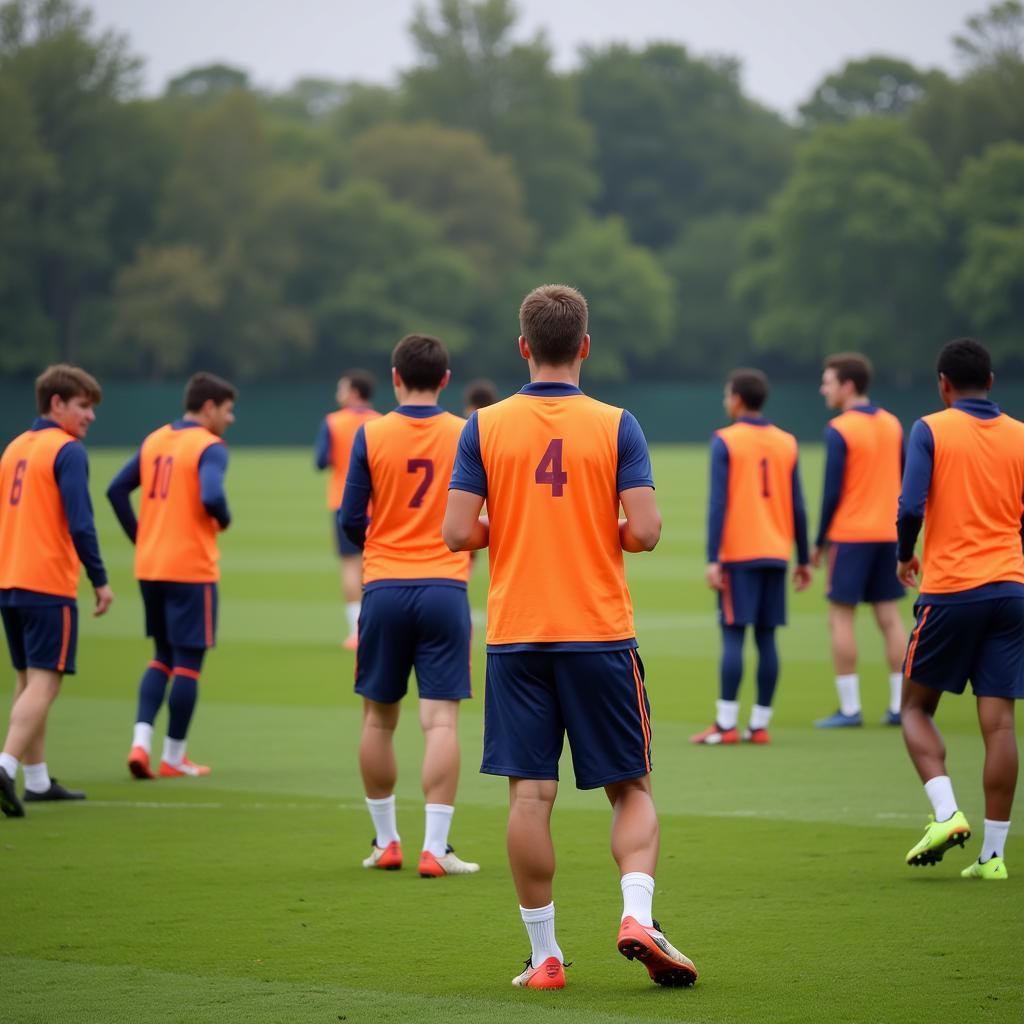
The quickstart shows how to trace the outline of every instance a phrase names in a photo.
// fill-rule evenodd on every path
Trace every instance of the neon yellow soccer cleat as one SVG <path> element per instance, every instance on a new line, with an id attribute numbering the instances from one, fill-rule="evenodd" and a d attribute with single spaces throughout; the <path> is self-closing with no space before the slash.
<path id="1" fill-rule="evenodd" d="M 955 846 L 963 847 L 966 841 L 971 835 L 971 829 L 963 813 L 958 810 L 949 819 L 939 822 L 932 820 L 925 830 L 924 836 L 906 855 L 907 865 L 920 866 L 933 865 L 941 861 L 946 851 Z"/>
<path id="2" fill-rule="evenodd" d="M 993 857 L 983 863 L 976 861 L 961 872 L 961 877 L 970 879 L 987 880 L 1008 880 L 1008 874 L 1004 860 L 999 857 Z"/>

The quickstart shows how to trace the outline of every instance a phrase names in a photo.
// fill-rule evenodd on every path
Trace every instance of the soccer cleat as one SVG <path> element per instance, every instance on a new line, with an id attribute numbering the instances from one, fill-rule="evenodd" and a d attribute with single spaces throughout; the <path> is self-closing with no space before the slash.
<path id="1" fill-rule="evenodd" d="M 834 714 L 825 718 L 815 721 L 814 726 L 817 728 L 825 728 L 829 729 L 838 728 L 861 727 L 863 724 L 863 718 L 861 712 L 859 711 L 851 715 L 844 714 L 841 710 L 837 710 Z"/>
<path id="2" fill-rule="evenodd" d="M 354 633 L 344 639 L 342 643 L 342 648 L 347 651 L 356 651 L 358 647 L 358 635 Z"/>
<path id="3" fill-rule="evenodd" d="M 81 791 L 73 791 L 61 786 L 55 778 L 50 777 L 50 786 L 46 791 L 38 792 L 26 789 L 22 799 L 26 802 L 65 801 L 78 801 L 86 799 L 86 794 Z"/>
<path id="4" fill-rule="evenodd" d="M 401 868 L 403 863 L 401 847 L 399 841 L 393 841 L 383 848 L 377 847 L 375 837 L 371 842 L 372 849 L 371 855 L 362 861 L 362 866 L 368 869 L 375 868 L 385 870 L 397 870 Z"/>
<path id="5" fill-rule="evenodd" d="M 714 724 L 703 731 L 690 737 L 690 743 L 701 745 L 723 745 L 738 744 L 740 740 L 738 728 L 722 729 L 716 724 Z"/>
<path id="6" fill-rule="evenodd" d="M 455 855 L 453 848 L 448 844 L 445 854 L 439 858 L 426 850 L 421 852 L 418 870 L 420 877 L 428 878 L 441 877 L 448 875 L 474 874 L 480 871 L 479 864 L 463 861 Z"/>
<path id="7" fill-rule="evenodd" d="M 532 958 L 527 960 L 524 965 L 525 969 L 522 973 L 512 979 L 512 987 L 539 989 L 561 989 L 565 987 L 564 965 L 556 956 L 550 956 L 536 968 L 532 966 Z"/>
<path id="8" fill-rule="evenodd" d="M 932 819 L 925 829 L 924 836 L 906 855 L 906 864 L 914 866 L 931 866 L 941 861 L 946 851 L 955 846 L 963 847 L 966 841 L 971 835 L 970 827 L 963 813 L 958 810 L 949 819 L 939 822 Z"/>
<path id="9" fill-rule="evenodd" d="M 1008 880 L 1008 873 L 1003 858 L 993 856 L 989 860 L 984 862 L 976 861 L 961 871 L 961 878 L 984 880 Z"/>
<path id="10" fill-rule="evenodd" d="M 770 736 L 766 728 L 761 728 L 755 729 L 748 727 L 744 732 L 742 738 L 744 742 L 762 745 L 766 745 L 770 743 Z"/>
<path id="11" fill-rule="evenodd" d="M 697 981 L 698 973 L 693 962 L 669 943 L 662 931 L 659 923 L 654 919 L 652 927 L 643 926 L 630 915 L 621 921 L 617 942 L 618 951 L 629 960 L 638 959 L 646 968 L 652 980 L 657 984 L 669 987 L 690 987 Z"/>
<path id="12" fill-rule="evenodd" d="M 135 746 L 131 749 L 127 763 L 130 772 L 136 779 L 151 779 L 155 778 L 150 765 L 150 756 L 148 751 L 143 747 L 139 746 Z"/>
<path id="13" fill-rule="evenodd" d="M 184 758 L 177 766 L 163 760 L 160 762 L 159 777 L 196 777 L 208 775 L 211 770 L 209 766 L 192 763 L 188 758 Z"/>
<path id="14" fill-rule="evenodd" d="M 25 816 L 24 808 L 16 792 L 14 782 L 2 767 L 0 769 L 0 810 L 6 816 L 12 818 L 19 818 Z"/>
<path id="15" fill-rule="evenodd" d="M 895 712 L 887 710 L 881 721 L 881 725 L 892 726 L 901 726 L 901 715 L 899 711 Z"/>

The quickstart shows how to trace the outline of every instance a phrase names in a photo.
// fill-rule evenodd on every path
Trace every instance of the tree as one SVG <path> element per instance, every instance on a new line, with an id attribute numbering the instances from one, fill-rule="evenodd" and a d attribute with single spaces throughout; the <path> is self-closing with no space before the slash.
<path id="1" fill-rule="evenodd" d="M 230 93 L 237 91 L 248 91 L 250 87 L 249 74 L 243 70 L 223 63 L 217 63 L 192 69 L 170 80 L 167 85 L 165 94 L 168 98 L 186 100 L 202 104 L 209 104 L 217 102 Z"/>
<path id="2" fill-rule="evenodd" d="M 884 371 L 907 377 L 927 363 L 947 316 L 935 284 L 945 276 L 945 231 L 939 170 L 932 156 L 899 120 L 865 117 L 841 126 L 823 126 L 799 151 L 795 171 L 762 220 L 750 230 L 746 262 L 736 281 L 737 292 L 753 316 L 752 330 L 755 347 L 805 365 L 836 349 L 858 349 L 874 357 Z"/>
<path id="3" fill-rule="evenodd" d="M 965 32 L 954 37 L 953 42 L 958 55 L 972 69 L 1018 64 L 1024 59 L 1024 5 L 1018 0 L 1003 0 L 990 6 L 986 12 L 968 18 Z"/>
<path id="4" fill-rule="evenodd" d="M 419 64 L 403 76 L 406 109 L 413 119 L 431 120 L 479 133 L 494 152 L 508 156 L 514 163 L 525 190 L 527 211 L 545 239 L 557 238 L 582 215 L 598 187 L 590 166 L 592 143 L 588 127 L 579 116 L 572 83 L 551 69 L 551 50 L 540 32 L 527 42 L 515 42 L 512 35 L 518 13 L 511 0 L 439 0 L 435 12 L 419 6 L 410 29 L 419 54 Z"/>
<path id="5" fill-rule="evenodd" d="M 828 75 L 805 104 L 799 108 L 805 122 L 811 125 L 834 122 L 840 123 L 863 116 L 900 116 L 905 114 L 926 95 L 929 82 L 936 74 L 922 71 L 904 61 L 884 56 L 872 56 L 865 59 L 850 61 L 838 72 Z"/>
<path id="6" fill-rule="evenodd" d="M 597 165 L 603 188 L 597 209 L 624 217 L 636 242 L 660 248 L 677 238 L 689 220 L 722 210 L 757 211 L 780 185 L 789 166 L 793 133 L 778 117 L 743 97 L 736 62 L 693 59 L 682 46 L 656 43 L 639 52 L 618 44 L 601 50 L 585 50 L 579 78 L 582 111 L 593 128 L 597 144 Z"/>

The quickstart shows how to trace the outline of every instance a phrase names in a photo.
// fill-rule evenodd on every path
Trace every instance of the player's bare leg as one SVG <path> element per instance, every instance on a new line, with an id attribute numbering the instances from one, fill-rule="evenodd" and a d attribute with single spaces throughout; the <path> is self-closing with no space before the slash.
<path id="1" fill-rule="evenodd" d="M 883 636 L 887 661 L 889 668 L 890 692 L 887 713 L 883 720 L 885 724 L 896 725 L 900 724 L 899 713 L 901 702 L 902 680 L 902 665 L 907 643 L 907 634 L 897 602 L 892 601 L 874 603 L 873 609 L 877 624 Z"/>
<path id="2" fill-rule="evenodd" d="M 638 871 L 653 877 L 658 859 L 660 837 L 658 820 L 652 796 L 650 776 L 622 781 L 605 787 L 605 791 L 613 808 L 613 816 L 611 834 L 611 850 L 622 875 Z"/>
<path id="3" fill-rule="evenodd" d="M 15 792 L 14 784 L 19 764 L 24 763 L 37 769 L 45 775 L 45 766 L 42 761 L 46 721 L 50 706 L 59 694 L 62 674 L 54 671 L 30 668 L 18 674 L 15 699 L 12 706 L 7 734 L 0 757 L 0 810 L 9 817 L 22 817 L 25 811 Z M 44 785 L 39 782 L 30 770 L 27 777 L 33 788 L 43 792 L 50 786 L 48 776 Z"/>
<path id="4" fill-rule="evenodd" d="M 358 621 L 362 592 L 362 555 L 343 555 L 340 559 L 339 569 L 342 594 L 345 603 L 348 628 L 348 634 L 344 643 L 346 649 L 355 650 L 356 646 Z"/>
<path id="5" fill-rule="evenodd" d="M 836 713 L 815 723 L 818 728 L 834 728 L 862 725 L 859 680 L 856 674 L 857 650 L 854 626 L 856 606 L 832 601 L 829 605 L 829 623 L 832 654 L 836 677 L 836 685 L 840 706 Z"/>
<path id="6" fill-rule="evenodd" d="M 371 855 L 363 861 L 363 867 L 391 869 L 401 868 L 402 858 L 396 820 L 394 790 L 397 779 L 397 768 L 393 739 L 400 712 L 400 703 L 384 704 L 364 698 L 363 726 L 359 746 L 359 762 L 369 812 L 374 823 L 375 833 Z"/>
<path id="7" fill-rule="evenodd" d="M 977 699 L 978 715 L 986 750 L 983 777 L 986 817 L 991 820 L 1009 822 L 1014 797 L 1018 771 L 1018 751 L 1015 733 L 1014 700 L 995 697 L 981 697 Z"/>

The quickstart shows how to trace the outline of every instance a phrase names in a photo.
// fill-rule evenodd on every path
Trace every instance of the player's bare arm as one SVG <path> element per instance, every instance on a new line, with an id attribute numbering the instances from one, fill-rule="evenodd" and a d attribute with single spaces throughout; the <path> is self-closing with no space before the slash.
<path id="1" fill-rule="evenodd" d="M 619 493 L 619 499 L 626 518 L 619 520 L 620 543 L 623 549 L 628 552 L 652 551 L 661 539 L 662 519 L 658 509 L 654 489 L 649 487 L 629 488 Z"/>
<path id="2" fill-rule="evenodd" d="M 915 589 L 919 588 L 919 579 L 920 565 L 918 557 L 914 555 L 907 561 L 899 561 L 897 564 L 897 577 L 904 586 Z"/>
<path id="3" fill-rule="evenodd" d="M 470 492 L 453 489 L 448 491 L 448 501 L 442 528 L 442 536 L 449 549 L 454 552 L 479 550 L 488 546 L 489 538 L 489 524 L 487 518 L 480 515 L 484 501 L 481 496 Z"/>
<path id="4" fill-rule="evenodd" d="M 722 591 L 724 586 L 723 581 L 723 570 L 720 562 L 714 562 L 708 564 L 705 571 L 705 578 L 707 583 L 710 588 L 716 591 Z"/>
<path id="5" fill-rule="evenodd" d="M 109 585 L 103 585 L 95 588 L 95 604 L 93 614 L 95 618 L 103 615 L 108 611 L 114 600 L 114 593 Z"/>
<path id="6" fill-rule="evenodd" d="M 798 565 L 794 568 L 793 577 L 794 591 L 801 592 L 807 589 L 810 585 L 812 577 L 811 567 L 808 563 L 804 565 Z"/>

